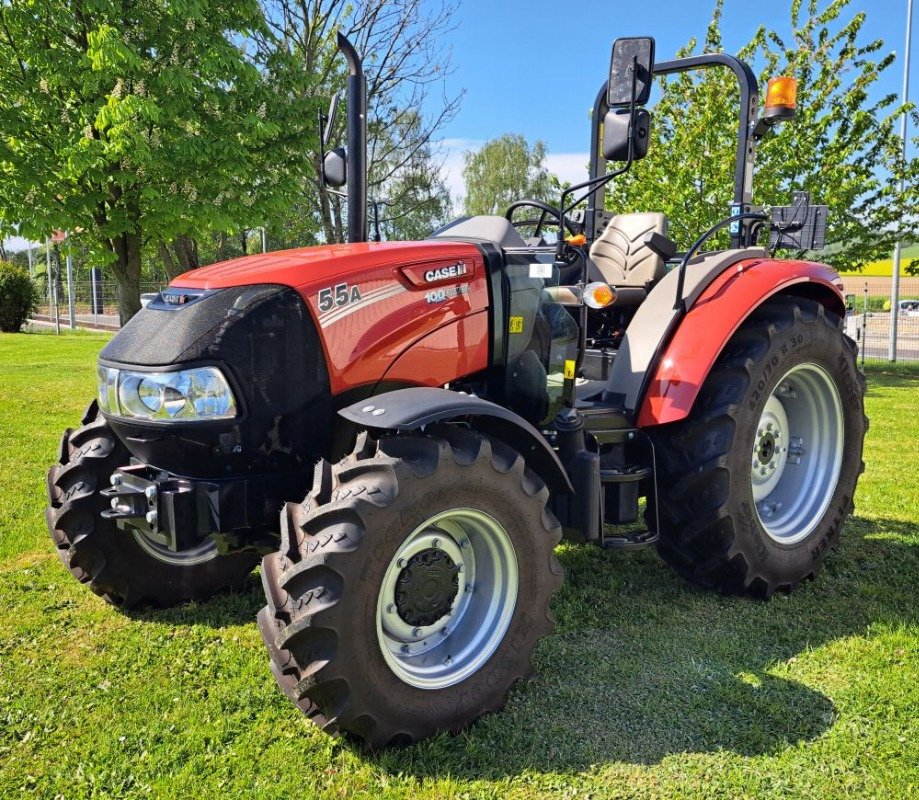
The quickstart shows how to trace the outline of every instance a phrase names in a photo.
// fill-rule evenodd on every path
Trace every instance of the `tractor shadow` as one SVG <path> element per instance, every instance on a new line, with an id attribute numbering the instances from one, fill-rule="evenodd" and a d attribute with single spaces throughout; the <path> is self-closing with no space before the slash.
<path id="1" fill-rule="evenodd" d="M 768 602 L 715 595 L 692 587 L 674 575 L 654 553 L 612 554 L 584 546 L 567 546 L 560 555 L 567 571 L 566 584 L 553 603 L 558 622 L 556 634 L 540 644 L 535 657 L 535 677 L 512 691 L 505 711 L 484 718 L 457 736 L 444 735 L 406 749 L 384 751 L 370 758 L 382 772 L 422 777 L 495 778 L 528 771 L 576 771 L 611 762 L 655 764 L 671 754 L 728 751 L 744 756 L 768 755 L 819 736 L 833 725 L 838 715 L 829 697 L 781 674 L 805 652 L 842 637 L 864 634 L 871 624 L 919 620 L 914 584 L 919 568 L 919 548 L 897 536 L 916 536 L 917 526 L 897 521 L 852 519 L 839 551 L 829 557 L 818 580 Z"/>

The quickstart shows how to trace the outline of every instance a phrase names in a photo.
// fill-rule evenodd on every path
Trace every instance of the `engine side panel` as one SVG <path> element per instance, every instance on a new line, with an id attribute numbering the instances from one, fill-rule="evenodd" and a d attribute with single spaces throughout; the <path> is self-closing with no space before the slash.
<path id="1" fill-rule="evenodd" d="M 743 321 L 760 305 L 775 294 L 799 294 L 820 301 L 836 314 L 844 315 L 844 301 L 842 283 L 837 273 L 826 265 L 801 261 L 764 259 L 750 262 L 743 262 L 719 275 L 699 297 L 680 324 L 659 358 L 637 416 L 638 427 L 644 427 L 678 421 L 688 415 L 705 379 L 724 346 Z"/>

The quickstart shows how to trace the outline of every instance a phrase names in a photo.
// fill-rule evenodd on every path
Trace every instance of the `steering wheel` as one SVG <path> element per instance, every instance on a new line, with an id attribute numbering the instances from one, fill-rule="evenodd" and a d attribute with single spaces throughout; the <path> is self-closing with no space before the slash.
<path id="1" fill-rule="evenodd" d="M 542 201 L 530 198 L 515 201 L 508 207 L 505 213 L 505 218 L 516 228 L 535 226 L 533 236 L 540 237 L 543 228 L 547 221 L 548 215 L 557 223 L 561 216 L 559 209 Z M 525 207 L 537 209 L 540 213 L 537 218 L 530 218 L 514 221 L 513 216 L 516 209 Z M 566 216 L 565 227 L 568 232 L 574 235 L 581 232 Z"/>

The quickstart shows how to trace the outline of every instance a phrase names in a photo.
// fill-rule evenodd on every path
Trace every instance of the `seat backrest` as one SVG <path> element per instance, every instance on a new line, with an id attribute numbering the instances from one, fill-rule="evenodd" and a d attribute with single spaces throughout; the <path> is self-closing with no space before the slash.
<path id="1" fill-rule="evenodd" d="M 666 273 L 663 259 L 644 245 L 643 240 L 648 233 L 656 232 L 666 236 L 668 231 L 667 217 L 661 212 L 639 212 L 617 215 L 612 218 L 599 238 L 595 240 L 589 251 L 590 257 L 608 284 L 615 286 L 644 287 L 648 282 L 658 280 Z"/>

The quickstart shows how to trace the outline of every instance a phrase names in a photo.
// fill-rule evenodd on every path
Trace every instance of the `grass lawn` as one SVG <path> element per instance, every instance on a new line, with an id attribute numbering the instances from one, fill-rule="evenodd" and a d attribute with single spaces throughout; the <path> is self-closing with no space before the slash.
<path id="1" fill-rule="evenodd" d="M 819 580 L 767 603 L 708 594 L 680 581 L 651 551 L 624 555 L 568 544 L 559 550 L 568 578 L 554 605 L 559 627 L 537 650 L 535 679 L 514 689 L 505 712 L 487 717 L 459 736 L 443 736 L 410 748 L 367 757 L 347 741 L 323 736 L 277 691 L 253 620 L 263 597 L 255 574 L 244 593 L 167 611 L 120 614 L 73 580 L 55 556 L 43 522 L 45 468 L 54 459 L 62 428 L 75 425 L 94 390 L 94 358 L 104 340 L 101 336 L 0 335 L 0 773 L 0 798 L 228 798 L 397 797 L 902 798 L 919 795 L 919 367 L 869 367 L 867 467 L 840 550 L 828 558 Z"/>

